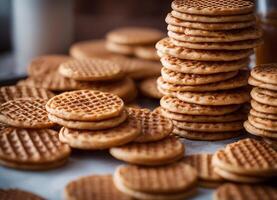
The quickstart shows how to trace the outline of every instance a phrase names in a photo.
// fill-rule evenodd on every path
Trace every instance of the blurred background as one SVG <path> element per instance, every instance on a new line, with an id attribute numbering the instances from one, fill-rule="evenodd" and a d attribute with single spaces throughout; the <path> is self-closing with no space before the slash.
<path id="1" fill-rule="evenodd" d="M 37 55 L 52 53 L 67 53 L 69 47 L 73 42 L 95 38 L 103 38 L 106 32 L 115 28 L 122 26 L 150 26 L 161 30 L 166 31 L 166 24 L 164 21 L 166 15 L 170 10 L 171 0 L 149 0 L 145 1 L 137 0 L 0 0 L 0 80 L 24 75 L 26 67 L 31 58 Z M 257 50 L 258 62 L 276 62 L 275 49 L 277 46 L 277 17 L 276 12 L 277 4 L 277 0 L 256 0 L 257 9 L 260 23 L 265 33 L 265 40 L 264 45 Z"/>

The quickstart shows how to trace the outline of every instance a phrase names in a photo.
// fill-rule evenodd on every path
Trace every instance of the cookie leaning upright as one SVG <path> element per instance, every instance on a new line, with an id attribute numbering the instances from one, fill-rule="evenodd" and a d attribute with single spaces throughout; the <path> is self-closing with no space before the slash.
<path id="1" fill-rule="evenodd" d="M 155 45 L 162 64 L 161 77 L 159 77 L 157 82 L 159 91 L 164 95 L 161 99 L 162 114 L 167 117 L 173 120 L 174 126 L 174 133 L 187 139 L 202 140 L 220 140 L 238 136 L 243 128 L 243 124 L 244 118 L 240 118 L 236 117 L 229 121 L 217 122 L 219 118 L 225 119 L 227 115 L 244 115 L 246 114 L 237 112 L 238 108 L 242 106 L 251 99 L 247 87 L 248 72 L 244 69 L 248 66 L 248 58 L 253 53 L 253 49 L 261 43 L 261 32 L 255 22 L 254 5 L 252 1 L 238 1 L 230 0 L 224 1 L 202 0 L 176 0 L 172 2 L 172 12 L 168 14 L 165 20 L 168 25 L 168 37 L 161 40 Z M 209 124 L 204 121 L 193 122 L 192 120 L 209 118 Z"/>
<path id="2" fill-rule="evenodd" d="M 277 138 L 277 77 L 277 65 L 273 63 L 270 64 L 259 65 L 252 69 L 250 78 L 248 79 L 249 84 L 255 86 L 250 93 L 252 98 L 251 103 L 252 108 L 248 116 L 248 120 L 244 122 L 244 126 L 246 130 L 250 133 L 254 135 L 271 139 Z"/>

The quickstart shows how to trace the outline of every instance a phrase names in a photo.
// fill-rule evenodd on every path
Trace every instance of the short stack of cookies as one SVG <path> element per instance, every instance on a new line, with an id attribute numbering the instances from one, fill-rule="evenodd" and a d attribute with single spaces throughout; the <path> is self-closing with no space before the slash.
<path id="1" fill-rule="evenodd" d="M 4 166 L 24 170 L 44 170 L 58 167 L 66 163 L 70 154 L 70 147 L 67 145 L 59 141 L 58 132 L 52 129 L 55 124 L 48 119 L 45 107 L 47 100 L 55 95 L 54 94 L 44 89 L 33 88 L 22 86 L 8 86 L 0 88 L 0 97 L 1 101 L 0 110 L 0 120 L 1 124 L 0 137 L 0 164 Z"/>
<path id="2" fill-rule="evenodd" d="M 93 90 L 76 90 L 78 91 L 65 92 L 50 99 L 46 105 L 46 109 L 48 112 L 48 118 L 53 122 L 62 126 L 59 135 L 60 140 L 74 148 L 95 150 L 106 149 L 116 146 L 125 144 L 132 141 L 140 135 L 141 129 L 139 122 L 131 116 L 129 116 L 125 108 L 123 100 L 117 96 L 112 94 Z"/>
<path id="3" fill-rule="evenodd" d="M 157 81 L 159 91 L 164 95 L 160 101 L 161 109 L 161 113 L 172 120 L 175 126 L 173 132 L 178 135 L 188 139 L 201 140 L 219 140 L 231 138 L 239 135 L 242 131 L 246 114 L 242 108 L 245 103 L 249 101 L 250 97 L 247 87 L 248 71 L 246 70 L 249 62 L 249 57 L 253 52 L 253 48 L 260 44 L 262 33 L 257 27 L 254 12 L 254 5 L 252 1 L 238 0 L 176 0 L 172 2 L 172 12 L 167 15 L 166 20 L 168 27 L 168 37 L 161 40 L 156 44 L 158 54 L 161 58 L 162 67 L 161 74 Z"/>
<path id="4" fill-rule="evenodd" d="M 134 82 L 129 78 L 124 77 L 124 73 L 119 65 L 112 61 L 101 58 L 92 58 L 74 59 L 68 56 L 60 55 L 48 55 L 36 58 L 29 64 L 28 70 L 29 78 L 18 83 L 20 85 L 25 85 L 33 87 L 45 88 L 54 92 L 60 92 L 83 89 L 89 89 L 98 90 L 115 94 L 123 98 L 126 102 L 131 101 L 136 97 L 137 93 Z"/>
<path id="5" fill-rule="evenodd" d="M 251 75 L 249 79 L 249 84 L 255 87 L 251 90 L 251 98 L 252 96 L 251 105 L 251 109 L 249 114 L 248 119 L 244 124 L 245 129 L 250 133 L 257 136 L 263 137 L 263 140 L 268 143 L 274 148 L 277 149 L 277 64 L 266 64 L 257 66 L 251 71 Z"/>

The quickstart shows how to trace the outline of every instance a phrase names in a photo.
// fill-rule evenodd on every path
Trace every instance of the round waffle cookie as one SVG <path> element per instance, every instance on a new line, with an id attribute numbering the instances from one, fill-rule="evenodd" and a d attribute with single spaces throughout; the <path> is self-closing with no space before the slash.
<path id="1" fill-rule="evenodd" d="M 28 67 L 28 72 L 29 76 L 34 77 L 39 77 L 47 75 L 47 74 L 55 72 L 58 68 L 61 63 L 71 60 L 72 58 L 68 56 L 64 55 L 48 55 L 39 57 L 33 59 Z"/>
<path id="2" fill-rule="evenodd" d="M 59 68 L 59 73 L 66 77 L 76 80 L 85 81 L 94 81 L 113 80 L 121 78 L 123 74 L 122 75 L 121 70 L 119 66 L 115 63 L 108 60 L 96 58 L 86 58 L 88 59 L 77 60 L 73 60 L 66 62 L 62 63 Z"/>
<path id="3" fill-rule="evenodd" d="M 121 166 L 116 169 L 114 176 L 114 184 L 118 190 L 131 196 L 138 199 L 150 199 L 154 200 L 159 199 L 183 199 L 195 193 L 195 185 L 197 181 L 197 172 L 190 166 L 182 162 L 178 162 L 173 164 L 157 167 L 152 167 L 126 166 Z"/>
<path id="4" fill-rule="evenodd" d="M 73 129 L 90 130 L 101 130 L 115 127 L 124 122 L 128 116 L 125 110 L 118 116 L 107 119 L 98 121 L 76 121 L 63 119 L 55 116 L 56 115 L 48 114 L 48 119 L 55 123 L 65 127 Z"/>
<path id="5" fill-rule="evenodd" d="M 155 77 L 151 78 L 149 78 L 142 81 L 139 85 L 140 91 L 141 91 L 143 95 L 153 98 L 159 99 L 163 96 L 159 91 L 157 88 L 157 78 Z"/>
<path id="6" fill-rule="evenodd" d="M 134 79 L 143 79 L 149 77 L 157 76 L 160 75 L 160 71 L 162 66 L 159 62 L 148 61 L 146 60 L 133 58 L 121 57 L 115 57 L 111 59 L 111 60 L 118 64 L 120 67 L 122 72 L 126 74 L 128 76 Z"/>
<path id="7" fill-rule="evenodd" d="M 277 133 L 277 121 L 275 120 L 266 119 L 257 117 L 250 115 L 248 117 L 248 122 L 257 128 L 269 131 L 276 131 Z"/>
<path id="8" fill-rule="evenodd" d="M 171 136 L 164 139 L 155 142 L 141 143 L 132 143 L 117 147 L 111 148 L 110 151 L 111 155 L 120 160 L 133 164 L 153 166 L 160 165 L 168 164 L 176 161 L 180 159 L 184 156 L 184 146 L 178 139 L 173 136 Z"/>
<path id="9" fill-rule="evenodd" d="M 238 22 L 231 22 L 213 23 L 208 23 L 196 22 L 192 22 L 181 20 L 171 15 L 173 14 L 169 13 L 166 18 L 165 20 L 167 24 L 178 26 L 180 26 L 190 28 L 204 30 L 229 30 L 246 28 L 255 25 L 255 20 L 250 21 Z"/>
<path id="10" fill-rule="evenodd" d="M 9 101 L 5 103 L 0 106 L 0 122 L 1 122 L 8 125 L 20 128 L 46 128 L 54 126 L 54 125 L 55 124 L 48 120 L 47 113 L 45 109 L 45 107 L 47 100 L 38 98 L 33 98 L 29 97 L 31 98 L 22 98 L 14 100 Z"/>
<path id="11" fill-rule="evenodd" d="M 64 190 L 66 200 L 87 200 L 91 199 L 96 200 L 131 200 L 131 197 L 128 196 L 118 191 L 115 187 L 113 183 L 112 175 L 92 175 L 90 176 L 82 177 L 72 181 L 67 184 Z"/>
<path id="12" fill-rule="evenodd" d="M 206 92 L 179 92 L 176 94 L 178 99 L 189 103 L 193 103 L 201 105 L 215 105 L 219 106 L 221 105 L 242 104 L 247 102 L 251 99 L 250 98 L 248 91 L 245 89 L 235 89 L 231 90 L 222 91 Z"/>
<path id="13" fill-rule="evenodd" d="M 257 199 L 269 200 L 276 199 L 277 195 L 276 188 L 269 186 L 263 185 L 243 184 L 226 183 L 218 188 L 217 189 L 214 193 L 213 196 L 213 200 L 223 200 L 244 199 L 254 199 L 259 200 Z"/>
<path id="14" fill-rule="evenodd" d="M 209 61 L 199 61 L 185 60 L 170 56 L 166 55 L 166 56 L 161 57 L 161 62 L 164 67 L 173 71 L 180 72 L 180 73 L 201 74 L 214 74 L 226 72 L 236 71 L 245 67 L 247 67 L 248 63 L 248 59 L 244 59 L 235 61 L 224 62 L 218 61 L 213 62 Z"/>
<path id="15" fill-rule="evenodd" d="M 261 88 L 272 90 L 277 91 L 277 84 L 271 84 L 260 81 L 256 79 L 251 76 L 250 76 L 248 80 L 248 83 L 253 86 L 255 86 Z"/>
<path id="16" fill-rule="evenodd" d="M 192 36 L 191 40 L 192 38 L 196 43 L 195 38 L 199 42 L 220 42 L 218 41 L 225 42 L 229 42 L 246 40 L 257 39 L 262 37 L 262 33 L 261 29 L 255 26 L 250 27 L 242 29 L 235 29 L 226 31 L 222 30 L 223 31 L 215 30 L 207 30 L 193 29 L 180 26 L 170 25 L 170 23 L 167 27 L 167 30 L 173 32 L 177 33 L 181 33 L 187 36 Z"/>
<path id="17" fill-rule="evenodd" d="M 250 115 L 261 118 L 266 119 L 277 120 L 277 114 L 273 115 L 275 114 L 268 114 L 257 111 L 256 110 L 252 108 L 250 111 Z"/>
<path id="18" fill-rule="evenodd" d="M 249 13 L 238 15 L 226 15 L 218 17 L 219 16 L 205 15 L 195 15 L 178 11 L 172 10 L 171 12 L 172 16 L 181 20 L 193 22 L 213 23 L 232 22 L 236 22 L 251 21 L 255 20 L 255 16 L 253 13 Z"/>
<path id="19" fill-rule="evenodd" d="M 277 165 L 276 161 L 277 157 L 277 152 L 273 149 L 263 142 L 247 138 L 249 139 L 244 139 L 234 143 L 227 145 L 224 150 L 217 151 L 213 157 L 213 166 L 229 172 L 244 176 L 250 176 L 263 177 L 270 176 L 276 173 L 277 169 Z"/>
<path id="20" fill-rule="evenodd" d="M 159 55 L 158 57 L 157 52 L 154 46 L 154 45 L 152 46 L 140 46 L 136 47 L 134 51 L 134 55 L 139 58 L 148 60 L 159 61 Z"/>
<path id="21" fill-rule="evenodd" d="M 25 191 L 18 189 L 0 189 L 0 199 L 5 200 L 43 200 L 45 199 L 33 193 Z"/>
<path id="22" fill-rule="evenodd" d="M 176 127 L 174 127 L 173 132 L 174 134 L 184 138 L 192 140 L 209 141 L 213 141 L 224 140 L 232 138 L 237 137 L 242 133 L 241 131 L 221 132 L 211 132 L 195 131 L 187 130 Z"/>
<path id="23" fill-rule="evenodd" d="M 55 95 L 53 93 L 42 88 L 38 88 L 23 86 L 3 86 L 5 87 L 0 87 L 0 102 L 1 104 L 6 102 L 10 100 L 18 99 L 19 98 L 32 97 L 36 98 L 49 99 Z"/>
<path id="24" fill-rule="evenodd" d="M 69 51 L 71 56 L 77 59 L 96 58 L 109 58 L 114 55 L 106 49 L 105 44 L 106 44 L 105 40 L 91 40 L 87 41 L 84 41 L 76 43 L 71 46 Z"/>
<path id="25" fill-rule="evenodd" d="M 260 112 L 270 114 L 274 114 L 274 116 L 277 112 L 277 106 L 272 106 L 260 103 L 252 99 L 251 102 L 251 107 Z"/>
<path id="26" fill-rule="evenodd" d="M 225 180 L 222 178 L 217 174 L 216 174 L 212 165 L 212 154 L 193 154 L 191 155 L 185 156 L 184 161 L 186 164 L 190 165 L 196 169 L 198 175 L 199 181 L 199 185 L 203 187 L 213 188 L 219 186 Z"/>
<path id="27" fill-rule="evenodd" d="M 174 97 L 165 96 L 160 100 L 161 107 L 172 112 L 181 113 L 181 114 L 200 115 L 207 115 L 211 116 L 222 115 L 226 114 L 231 113 L 239 109 L 240 106 L 238 105 L 217 106 L 206 106 L 188 103 L 185 102 L 178 99 Z"/>
<path id="28" fill-rule="evenodd" d="M 251 96 L 254 100 L 263 104 L 274 106 L 277 106 L 277 91 L 274 91 L 260 88 L 256 87 L 254 88 L 253 88 L 251 92 Z"/>
<path id="29" fill-rule="evenodd" d="M 60 142 L 58 136 L 58 132 L 50 129 L 23 129 L 7 128 L 0 131 L 0 140 L 2 145 L 0 145 L 0 164 L 5 166 L 19 169 L 30 170 L 42 170 L 57 167 L 65 163 L 70 153 L 70 147 L 67 145 Z"/>
<path id="30" fill-rule="evenodd" d="M 85 149 L 105 149 L 113 147 L 122 145 L 132 141 L 140 135 L 141 131 L 141 127 L 139 122 L 135 118 L 129 117 L 125 122 L 118 126 L 113 128 L 102 130 L 95 131 L 83 130 L 69 129 L 64 127 L 60 130 L 59 137 L 61 141 L 66 143 L 70 145 L 70 146 L 74 148 Z"/>
<path id="31" fill-rule="evenodd" d="M 194 122 L 189 122 L 172 120 L 174 125 L 179 128 L 185 130 L 195 131 L 206 132 L 224 132 L 237 131 L 243 129 L 243 122 L 241 121 L 229 122 L 225 122 L 219 123 L 221 122 L 216 123 L 212 122 L 213 123 Z"/>
<path id="32" fill-rule="evenodd" d="M 135 50 L 135 46 L 128 45 L 124 44 L 120 44 L 108 41 L 106 43 L 106 49 L 113 53 L 120 54 L 127 56 L 130 55 L 130 56 L 134 54 Z"/>
<path id="33" fill-rule="evenodd" d="M 217 82 L 226 80 L 235 76 L 239 73 L 237 72 L 239 71 L 225 72 L 214 74 L 209 74 L 205 75 L 199 74 L 188 74 L 184 73 L 176 72 L 167 68 L 163 67 L 161 71 L 161 74 L 164 80 L 167 82 L 175 84 L 186 85 L 199 85 Z"/>
<path id="34" fill-rule="evenodd" d="M 107 34 L 107 40 L 115 43 L 129 45 L 151 44 L 153 44 L 161 38 L 163 37 L 163 33 L 156 29 L 144 27 L 127 27 L 123 28 L 115 29 Z"/>
<path id="35" fill-rule="evenodd" d="M 172 121 L 155 112 L 151 112 L 150 110 L 144 109 L 128 108 L 127 110 L 129 115 L 135 118 L 141 123 L 142 131 L 141 135 L 137 138 L 136 138 L 135 142 L 151 142 L 160 140 L 168 136 L 172 131 L 173 126 Z"/>
<path id="36" fill-rule="evenodd" d="M 248 85 L 247 81 L 248 75 L 247 71 L 240 70 L 239 74 L 232 78 L 226 80 L 213 83 L 197 85 L 186 85 L 176 84 L 170 83 L 166 81 L 161 77 L 160 76 L 157 80 L 158 87 L 162 88 L 162 89 L 176 92 L 179 91 L 201 92 L 215 91 L 222 90 L 227 90 L 242 87 Z"/>
<path id="37" fill-rule="evenodd" d="M 218 1 L 212 0 L 205 0 L 201 1 L 195 0 L 176 0 L 172 2 L 172 9 L 181 12 L 193 14 L 204 15 L 235 15 L 253 12 L 254 10 L 254 3 L 250 1 L 238 0 L 222 0 Z"/>
<path id="38" fill-rule="evenodd" d="M 243 112 L 242 108 L 232 113 L 224 115 L 213 116 L 203 115 L 194 115 L 182 114 L 174 112 L 172 112 L 163 108 L 160 108 L 159 110 L 161 114 L 167 118 L 178 121 L 192 122 L 201 123 L 217 123 L 228 122 L 241 121 L 247 119 L 247 114 Z"/>
<path id="39" fill-rule="evenodd" d="M 254 48 L 258 46 L 262 43 L 262 39 L 250 40 L 241 41 L 229 42 L 194 42 L 184 41 L 187 40 L 186 37 L 185 37 L 180 34 L 169 32 L 168 34 L 171 39 L 172 43 L 177 46 L 191 49 L 216 50 L 233 50 L 250 49 Z M 192 36 L 188 36 L 189 38 Z"/>
<path id="40" fill-rule="evenodd" d="M 254 135 L 258 136 L 272 138 L 276 138 L 277 140 L 277 131 L 270 131 L 258 128 L 257 128 L 250 123 L 249 121 L 245 121 L 244 123 L 244 127 L 246 130 L 248 132 Z"/>
<path id="41" fill-rule="evenodd" d="M 255 79 L 261 81 L 265 83 L 272 84 L 277 84 L 277 68 L 276 64 L 266 64 L 257 66 L 252 70 L 251 71 L 251 76 Z"/>
<path id="42" fill-rule="evenodd" d="M 122 112 L 124 105 L 123 101 L 115 95 L 98 91 L 88 90 L 80 90 L 78 91 L 66 92 L 56 96 L 49 100 L 46 105 L 46 110 L 51 114 L 63 119 L 71 120 L 86 121 L 92 121 L 103 120 L 118 116 Z"/>
<path id="43" fill-rule="evenodd" d="M 202 50 L 188 49 L 183 47 L 179 47 L 173 44 L 171 40 L 169 38 L 165 38 L 161 40 L 156 44 L 156 46 L 157 50 L 162 52 L 164 54 L 168 54 L 168 55 L 182 59 L 194 60 L 203 61 L 231 61 L 246 58 L 252 54 L 254 50 L 239 50 L 233 51 L 223 50 L 225 51 L 219 50 L 210 51 L 206 50 Z"/>

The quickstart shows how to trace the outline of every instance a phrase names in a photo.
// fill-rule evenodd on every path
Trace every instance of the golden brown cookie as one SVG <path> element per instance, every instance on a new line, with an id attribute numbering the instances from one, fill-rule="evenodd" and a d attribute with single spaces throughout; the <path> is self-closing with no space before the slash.
<path id="1" fill-rule="evenodd" d="M 155 61 L 159 61 L 160 59 L 158 55 L 157 56 L 157 51 L 154 46 L 154 45 L 152 46 L 140 46 L 136 47 L 134 51 L 134 55 L 139 58 L 149 60 Z"/>
<path id="2" fill-rule="evenodd" d="M 272 90 L 277 91 L 277 84 L 272 84 L 263 82 L 256 79 L 251 76 L 250 75 L 248 82 L 250 85 L 255 86 L 261 88 Z"/>
<path id="3" fill-rule="evenodd" d="M 0 189 L 0 199 L 5 200 L 44 200 L 44 198 L 33 193 L 19 189 Z"/>
<path id="4" fill-rule="evenodd" d="M 265 83 L 273 84 L 277 84 L 277 68 L 276 64 L 265 64 L 263 65 L 259 65 L 254 68 L 253 69 L 251 72 L 251 76 L 255 79 L 261 81 Z"/>
<path id="5" fill-rule="evenodd" d="M 274 116 L 277 112 L 277 106 L 272 106 L 260 103 L 252 99 L 251 102 L 251 104 L 252 108 L 256 108 L 254 109 L 260 112 L 270 114 L 274 114 Z"/>
<path id="6" fill-rule="evenodd" d="M 248 116 L 248 122 L 257 128 L 269 131 L 277 131 L 277 120 L 266 119 L 258 117 L 252 116 L 251 114 L 249 115 Z"/>
<path id="7" fill-rule="evenodd" d="M 276 115 L 272 114 L 268 114 L 257 111 L 253 108 L 252 108 L 249 113 L 253 116 L 266 119 L 277 120 L 277 113 Z"/>
<path id="8" fill-rule="evenodd" d="M 184 152 L 185 148 L 183 144 L 179 140 L 173 136 L 168 137 L 158 141 L 145 143 L 132 143 L 117 147 L 115 147 L 110 149 L 110 154 L 114 157 L 118 159 L 132 164 L 152 166 L 168 164 L 176 161 L 180 159 L 184 156 Z"/>
<path id="9" fill-rule="evenodd" d="M 277 138 L 277 132 L 275 131 L 271 131 L 265 130 L 258 128 L 257 128 L 250 123 L 249 121 L 245 121 L 244 123 L 244 127 L 246 130 L 248 132 L 254 135 L 263 137 L 276 138 Z"/>
<path id="10" fill-rule="evenodd" d="M 159 99 L 163 96 L 159 91 L 157 88 L 157 77 L 152 77 L 154 78 L 149 78 L 142 81 L 139 85 L 140 91 L 141 91 L 143 95 L 153 98 Z"/>
<path id="11" fill-rule="evenodd" d="M 277 91 L 269 90 L 257 87 L 254 87 L 251 92 L 251 97 L 256 101 L 260 103 L 272 106 L 277 106 Z"/>
<path id="12" fill-rule="evenodd" d="M 122 44 L 115 43 L 110 41 L 107 41 L 106 44 L 106 49 L 112 53 L 119 54 L 127 56 L 133 55 L 135 50 L 135 47 L 130 45 Z"/>

